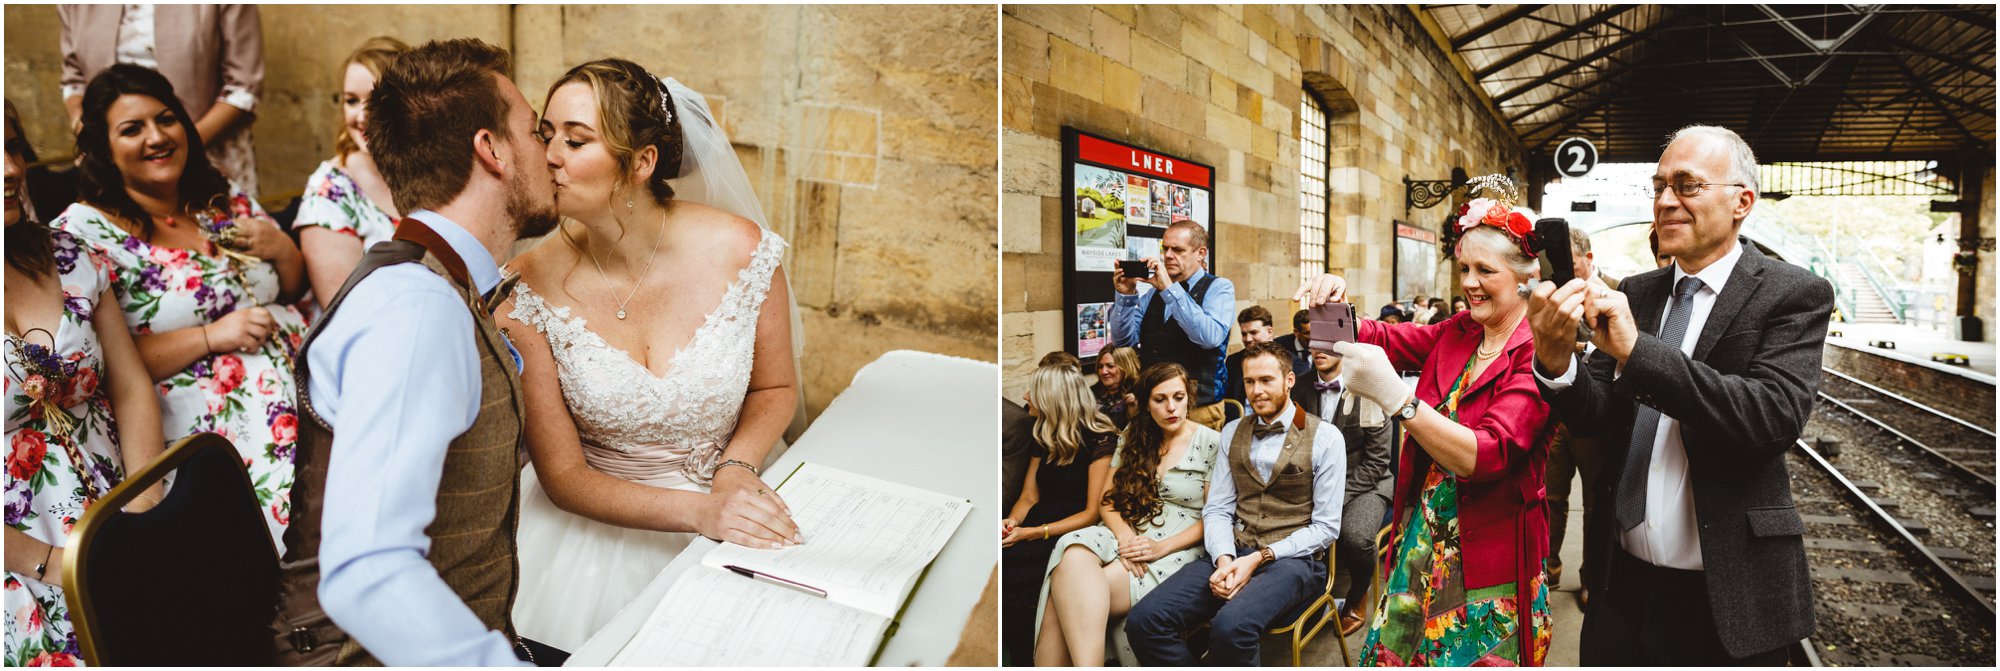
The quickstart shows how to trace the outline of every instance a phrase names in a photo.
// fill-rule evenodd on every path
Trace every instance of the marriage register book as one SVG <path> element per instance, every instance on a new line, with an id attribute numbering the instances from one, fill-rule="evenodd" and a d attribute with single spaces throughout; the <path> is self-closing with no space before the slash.
<path id="1" fill-rule="evenodd" d="M 677 578 L 636 635 L 610 662 L 611 666 L 863 666 L 869 664 L 926 567 L 934 560 L 972 507 L 970 501 L 807 462 L 796 468 L 778 488 L 806 542 L 779 550 L 753 549 L 725 542 L 704 555 L 700 564 Z M 823 591 L 826 595 L 743 576 L 731 566 Z"/>

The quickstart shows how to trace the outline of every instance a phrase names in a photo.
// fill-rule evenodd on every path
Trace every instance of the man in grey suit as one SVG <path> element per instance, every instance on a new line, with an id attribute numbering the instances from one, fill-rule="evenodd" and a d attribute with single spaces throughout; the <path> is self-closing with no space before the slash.
<path id="1" fill-rule="evenodd" d="M 1291 392 L 1292 400 L 1305 412 L 1339 429 L 1346 444 L 1347 477 L 1342 505 L 1342 535 L 1337 539 L 1334 558 L 1350 578 L 1345 607 L 1340 612 L 1341 635 L 1353 635 L 1364 623 L 1362 612 L 1364 597 L 1375 573 L 1376 541 L 1393 498 L 1394 470 L 1392 444 L 1395 429 L 1384 410 L 1343 388 L 1339 375 L 1341 358 L 1323 351 L 1311 350 L 1312 376 L 1298 380 Z"/>
<path id="2" fill-rule="evenodd" d="M 1582 665 L 1783 665 L 1790 645 L 1815 631 L 1812 592 L 1801 537 L 1805 529 L 1792 501 L 1784 455 L 1800 435 L 1814 404 L 1826 327 L 1834 303 L 1831 286 L 1802 268 L 1765 257 L 1736 235 L 1758 198 L 1755 155 L 1736 133 L 1719 127 L 1691 126 L 1673 135 L 1652 178 L 1654 225 L 1671 266 L 1627 278 L 1616 292 L 1593 280 L 1537 288 L 1529 307 L 1541 393 L 1576 436 L 1605 436 L 1599 504 L 1611 506 L 1595 535 L 1610 563 L 1590 587 L 1593 602 L 1583 625 Z M 1576 327 L 1593 324 L 1597 349 L 1585 363 L 1573 352 Z"/>

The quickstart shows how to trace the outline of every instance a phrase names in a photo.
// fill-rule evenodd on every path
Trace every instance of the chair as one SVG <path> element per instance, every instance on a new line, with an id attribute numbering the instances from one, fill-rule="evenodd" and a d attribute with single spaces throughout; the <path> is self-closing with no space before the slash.
<path id="1" fill-rule="evenodd" d="M 76 526 L 64 562 L 64 589 L 83 658 L 92 666 L 270 666 L 276 663 L 270 626 L 279 596 L 279 558 L 243 463 L 228 439 L 204 432 L 178 441 L 157 461 L 131 476 L 90 507 Z M 172 488 L 154 509 L 129 513 L 122 508 L 172 473 Z"/>
<path id="2" fill-rule="evenodd" d="M 1328 570 L 1323 593 L 1307 605 L 1293 617 L 1281 618 L 1278 622 L 1290 622 L 1283 626 L 1266 632 L 1266 636 L 1288 636 L 1292 667 L 1301 666 L 1303 648 L 1330 622 L 1338 622 L 1338 609 L 1333 592 L 1339 572 L 1338 562 L 1333 560 L 1333 552 L 1330 548 L 1322 552 L 1321 558 L 1327 562 Z M 1344 636 L 1337 636 L 1344 666 L 1352 666 L 1351 654 Z"/>

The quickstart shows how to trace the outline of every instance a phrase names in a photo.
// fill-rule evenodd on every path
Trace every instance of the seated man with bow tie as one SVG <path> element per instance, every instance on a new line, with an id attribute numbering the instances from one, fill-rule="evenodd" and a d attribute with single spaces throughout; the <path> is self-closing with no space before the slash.
<path id="1" fill-rule="evenodd" d="M 1295 385 L 1291 396 L 1294 403 L 1307 413 L 1337 428 L 1344 442 L 1347 473 L 1342 505 L 1342 530 L 1333 555 L 1347 570 L 1350 584 L 1341 614 L 1342 636 L 1350 635 L 1362 627 L 1361 604 L 1374 574 L 1376 549 L 1375 540 L 1385 520 L 1393 493 L 1392 450 L 1394 430 L 1382 408 L 1344 388 L 1340 378 L 1342 357 L 1315 350 L 1310 354 L 1314 379 Z"/>
<path id="2" fill-rule="evenodd" d="M 1323 591 L 1327 574 L 1326 550 L 1339 536 L 1346 467 L 1343 437 L 1289 399 L 1294 380 L 1289 354 L 1277 343 L 1266 342 L 1247 347 L 1243 361 L 1245 394 L 1253 414 L 1225 425 L 1221 438 L 1226 451 L 1213 465 L 1203 517 L 1205 548 L 1212 561 L 1211 571 L 1185 570 L 1176 572 L 1132 608 L 1125 627 L 1136 657 L 1146 666 L 1259 665 L 1259 640 L 1269 628 Z M 1197 661 L 1182 635 L 1205 621 L 1212 624 L 1209 655 Z"/>

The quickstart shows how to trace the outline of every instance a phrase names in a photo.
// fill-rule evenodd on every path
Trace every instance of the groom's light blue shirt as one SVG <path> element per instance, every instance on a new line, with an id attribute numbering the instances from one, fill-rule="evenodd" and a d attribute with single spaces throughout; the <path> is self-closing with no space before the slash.
<path id="1" fill-rule="evenodd" d="M 482 388 L 474 322 L 464 300 L 450 280 L 417 263 L 379 268 L 350 291 L 308 351 L 312 407 L 335 429 L 323 504 L 319 599 L 328 616 L 380 661 L 391 666 L 523 666 L 504 633 L 487 629 L 426 560 L 431 540 L 424 531 L 435 519 L 438 488 L 449 443 L 470 429 L 478 413 Z M 420 210 L 407 215 L 433 229 L 460 256 L 481 295 L 495 287 L 500 276 L 493 256 L 471 233 L 435 212 Z"/>

